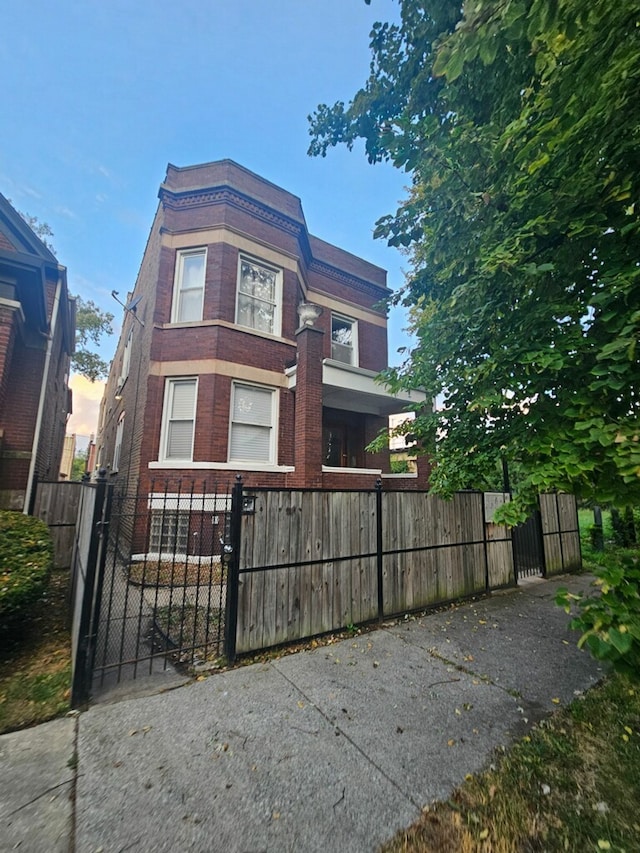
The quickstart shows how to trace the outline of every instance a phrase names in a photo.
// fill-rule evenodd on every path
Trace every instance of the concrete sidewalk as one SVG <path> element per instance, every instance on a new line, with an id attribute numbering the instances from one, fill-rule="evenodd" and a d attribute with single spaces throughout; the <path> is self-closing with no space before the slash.
<path id="1" fill-rule="evenodd" d="M 567 629 L 568 617 L 552 602 L 558 585 L 577 591 L 588 588 L 591 578 L 584 576 L 532 582 L 501 594 L 424 617 L 388 623 L 383 629 L 262 664 L 238 668 L 160 695 L 95 706 L 78 718 L 76 783 L 67 764 L 74 753 L 75 719 L 66 719 L 0 738 L 0 848 L 39 851 L 72 849 L 80 853 L 127 851 L 331 852 L 370 851 L 417 818 L 424 804 L 447 796 L 466 774 L 485 767 L 495 747 L 508 744 L 557 707 L 554 698 L 566 704 L 602 677 L 601 667 L 576 648 L 577 635 Z"/>

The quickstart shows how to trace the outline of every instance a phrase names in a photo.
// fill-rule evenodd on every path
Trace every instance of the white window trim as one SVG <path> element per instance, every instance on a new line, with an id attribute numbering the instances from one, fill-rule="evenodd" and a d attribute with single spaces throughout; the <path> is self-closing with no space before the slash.
<path id="1" fill-rule="evenodd" d="M 276 473 L 290 473 L 295 471 L 295 466 L 273 464 L 254 462 L 250 463 L 246 462 L 219 462 L 205 461 L 191 462 L 187 464 L 181 461 L 167 461 L 163 462 L 157 461 L 151 461 L 147 466 L 149 470 L 199 470 L 244 471 Z"/>
<path id="2" fill-rule="evenodd" d="M 125 412 L 122 412 L 119 417 L 116 428 L 114 448 L 111 470 L 113 474 L 118 472 L 121 455 L 124 427 Z"/>
<path id="3" fill-rule="evenodd" d="M 265 334 L 274 337 L 281 337 L 282 331 L 282 311 L 283 289 L 283 270 L 280 268 L 251 255 L 240 252 L 238 258 L 236 284 L 235 317 L 235 323 L 242 328 L 258 334 Z M 241 268 L 242 260 L 262 267 L 275 273 L 276 275 L 276 284 L 273 332 L 267 332 L 241 323 L 238 318 L 241 274 Z"/>
<path id="4" fill-rule="evenodd" d="M 165 378 L 165 384 L 162 416 L 160 438 L 160 447 L 159 462 L 178 463 L 183 466 L 185 462 L 192 462 L 195 438 L 197 405 L 198 395 L 198 377 L 194 376 L 175 376 Z M 172 388 L 173 384 L 182 381 L 195 381 L 193 416 L 193 425 L 190 456 L 183 459 L 169 458 L 168 460 L 166 455 L 168 438 L 168 430 L 173 394 Z"/>
<path id="5" fill-rule="evenodd" d="M 268 468 L 277 468 L 279 416 L 280 401 L 279 396 L 279 389 L 275 387 L 246 381 L 232 381 L 228 428 L 227 464 L 230 468 L 242 466 L 244 470 L 264 470 Z M 272 395 L 271 424 L 271 430 L 269 448 L 269 459 L 265 461 L 248 460 L 231 456 L 231 448 L 233 423 L 233 412 L 235 396 L 235 390 L 237 386 L 245 386 L 262 390 L 269 391 Z"/>
<path id="6" fill-rule="evenodd" d="M 352 345 L 353 361 L 349 363 L 341 361 L 333 358 L 333 348 L 332 327 L 331 328 L 331 359 L 342 364 L 348 364 L 346 366 L 359 367 L 359 351 L 358 328 L 358 321 L 355 319 L 346 315 L 336 312 L 332 312 L 331 317 L 332 326 L 333 326 L 333 319 L 335 319 L 350 323 L 352 327 Z"/>
<path id="7" fill-rule="evenodd" d="M 207 247 L 202 246 L 185 249 L 180 249 L 176 251 L 176 257 L 174 277 L 172 306 L 171 313 L 171 323 L 183 323 L 198 322 L 203 319 L 204 296 L 206 280 L 207 252 Z M 185 257 L 200 254 L 204 255 L 204 262 L 202 288 L 202 295 L 200 317 L 196 320 L 179 320 L 178 315 L 181 291 L 180 284 L 182 280 L 183 262 Z"/>

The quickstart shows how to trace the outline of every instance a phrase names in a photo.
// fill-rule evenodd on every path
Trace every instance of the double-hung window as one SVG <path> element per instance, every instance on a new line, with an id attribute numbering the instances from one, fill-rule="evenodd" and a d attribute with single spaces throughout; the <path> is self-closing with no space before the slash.
<path id="1" fill-rule="evenodd" d="M 203 311 L 203 302 L 205 279 L 206 255 L 206 248 L 197 249 L 181 250 L 177 252 L 172 313 L 172 323 L 202 321 Z"/>
<path id="2" fill-rule="evenodd" d="M 280 335 L 280 322 L 281 282 L 282 276 L 281 271 L 240 255 L 239 261 L 236 318 L 238 324 L 252 329 L 276 335 Z"/>
<path id="3" fill-rule="evenodd" d="M 333 314 L 331 322 L 331 355 L 332 359 L 351 365 L 357 366 L 358 362 L 357 351 L 357 326 L 356 321 L 339 315 Z"/>
<path id="4" fill-rule="evenodd" d="M 164 461 L 191 461 L 193 454 L 194 431 L 197 393 L 197 378 L 192 378 L 166 379 L 162 433 L 161 431 L 161 456 Z"/>
<path id="5" fill-rule="evenodd" d="M 229 461 L 266 463 L 275 463 L 275 390 L 263 387 L 234 382 L 232 394 Z"/>

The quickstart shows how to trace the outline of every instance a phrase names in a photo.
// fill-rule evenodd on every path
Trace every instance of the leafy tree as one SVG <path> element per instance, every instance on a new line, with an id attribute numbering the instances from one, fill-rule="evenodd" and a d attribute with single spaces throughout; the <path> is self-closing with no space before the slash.
<path id="1" fill-rule="evenodd" d="M 71 480 L 81 480 L 85 473 L 86 469 L 88 455 L 88 451 L 84 450 L 81 450 L 76 453 L 72 462 Z"/>
<path id="2" fill-rule="evenodd" d="M 94 351 L 94 347 L 99 347 L 103 336 L 114 334 L 111 324 L 114 318 L 110 312 L 103 311 L 92 301 L 76 295 L 76 330 L 75 351 L 72 356 L 71 362 L 73 370 L 93 382 L 106 377 L 109 371 L 109 363 L 100 357 L 99 353 Z M 55 250 L 50 240 L 54 235 L 50 225 L 29 214 L 18 211 L 20 215 L 49 250 L 55 254 Z"/>
<path id="3" fill-rule="evenodd" d="M 434 489 L 445 495 L 459 488 L 481 487 L 502 454 L 520 469 L 515 499 L 505 513 L 512 522 L 523 517 L 538 490 L 565 489 L 601 504 L 631 504 L 640 498 L 639 352 L 640 314 L 640 269 L 637 250 L 640 236 L 640 34 L 638 0 L 466 0 L 400 0 L 400 24 L 376 23 L 371 35 L 372 61 L 369 79 L 350 104 L 320 105 L 311 117 L 311 154 L 324 156 L 330 146 L 363 139 L 370 162 L 387 160 L 412 174 L 411 189 L 395 214 L 380 218 L 375 234 L 408 251 L 412 265 L 405 288 L 394 298 L 408 307 L 417 343 L 401 368 L 388 371 L 386 378 L 396 387 L 424 386 L 429 396 L 443 401 L 439 412 L 419 415 L 411 429 L 437 463 L 433 476 Z"/>
<path id="4" fill-rule="evenodd" d="M 107 377 L 109 370 L 109 363 L 100 357 L 94 348 L 99 346 L 104 335 L 111 335 L 113 331 L 111 324 L 114 316 L 109 312 L 102 311 L 93 301 L 76 296 L 76 338 L 75 351 L 72 356 L 72 367 L 74 371 L 86 377 L 92 382 Z"/>
<path id="5" fill-rule="evenodd" d="M 53 231 L 48 223 L 42 222 L 35 216 L 17 211 L 20 215 L 48 249 L 55 255 L 56 251 L 49 238 L 54 236 Z"/>

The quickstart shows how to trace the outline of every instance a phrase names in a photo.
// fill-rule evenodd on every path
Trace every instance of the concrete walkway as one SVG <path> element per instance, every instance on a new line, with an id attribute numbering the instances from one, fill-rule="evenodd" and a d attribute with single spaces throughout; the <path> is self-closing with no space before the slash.
<path id="1" fill-rule="evenodd" d="M 584 590 L 592 579 L 585 576 L 530 582 L 516 589 L 428 616 L 389 623 L 380 630 L 268 662 L 239 668 L 159 695 L 94 706 L 85 713 L 0 738 L 0 850 L 93 852 L 129 851 L 220 851 L 224 853 L 370 851 L 417 818 L 424 804 L 447 796 L 466 774 L 486 767 L 495 748 L 523 735 L 538 720 L 594 684 L 603 674 L 600 666 L 576 648 L 577 635 L 567 629 L 568 617 L 552 602 L 558 585 Z"/>

